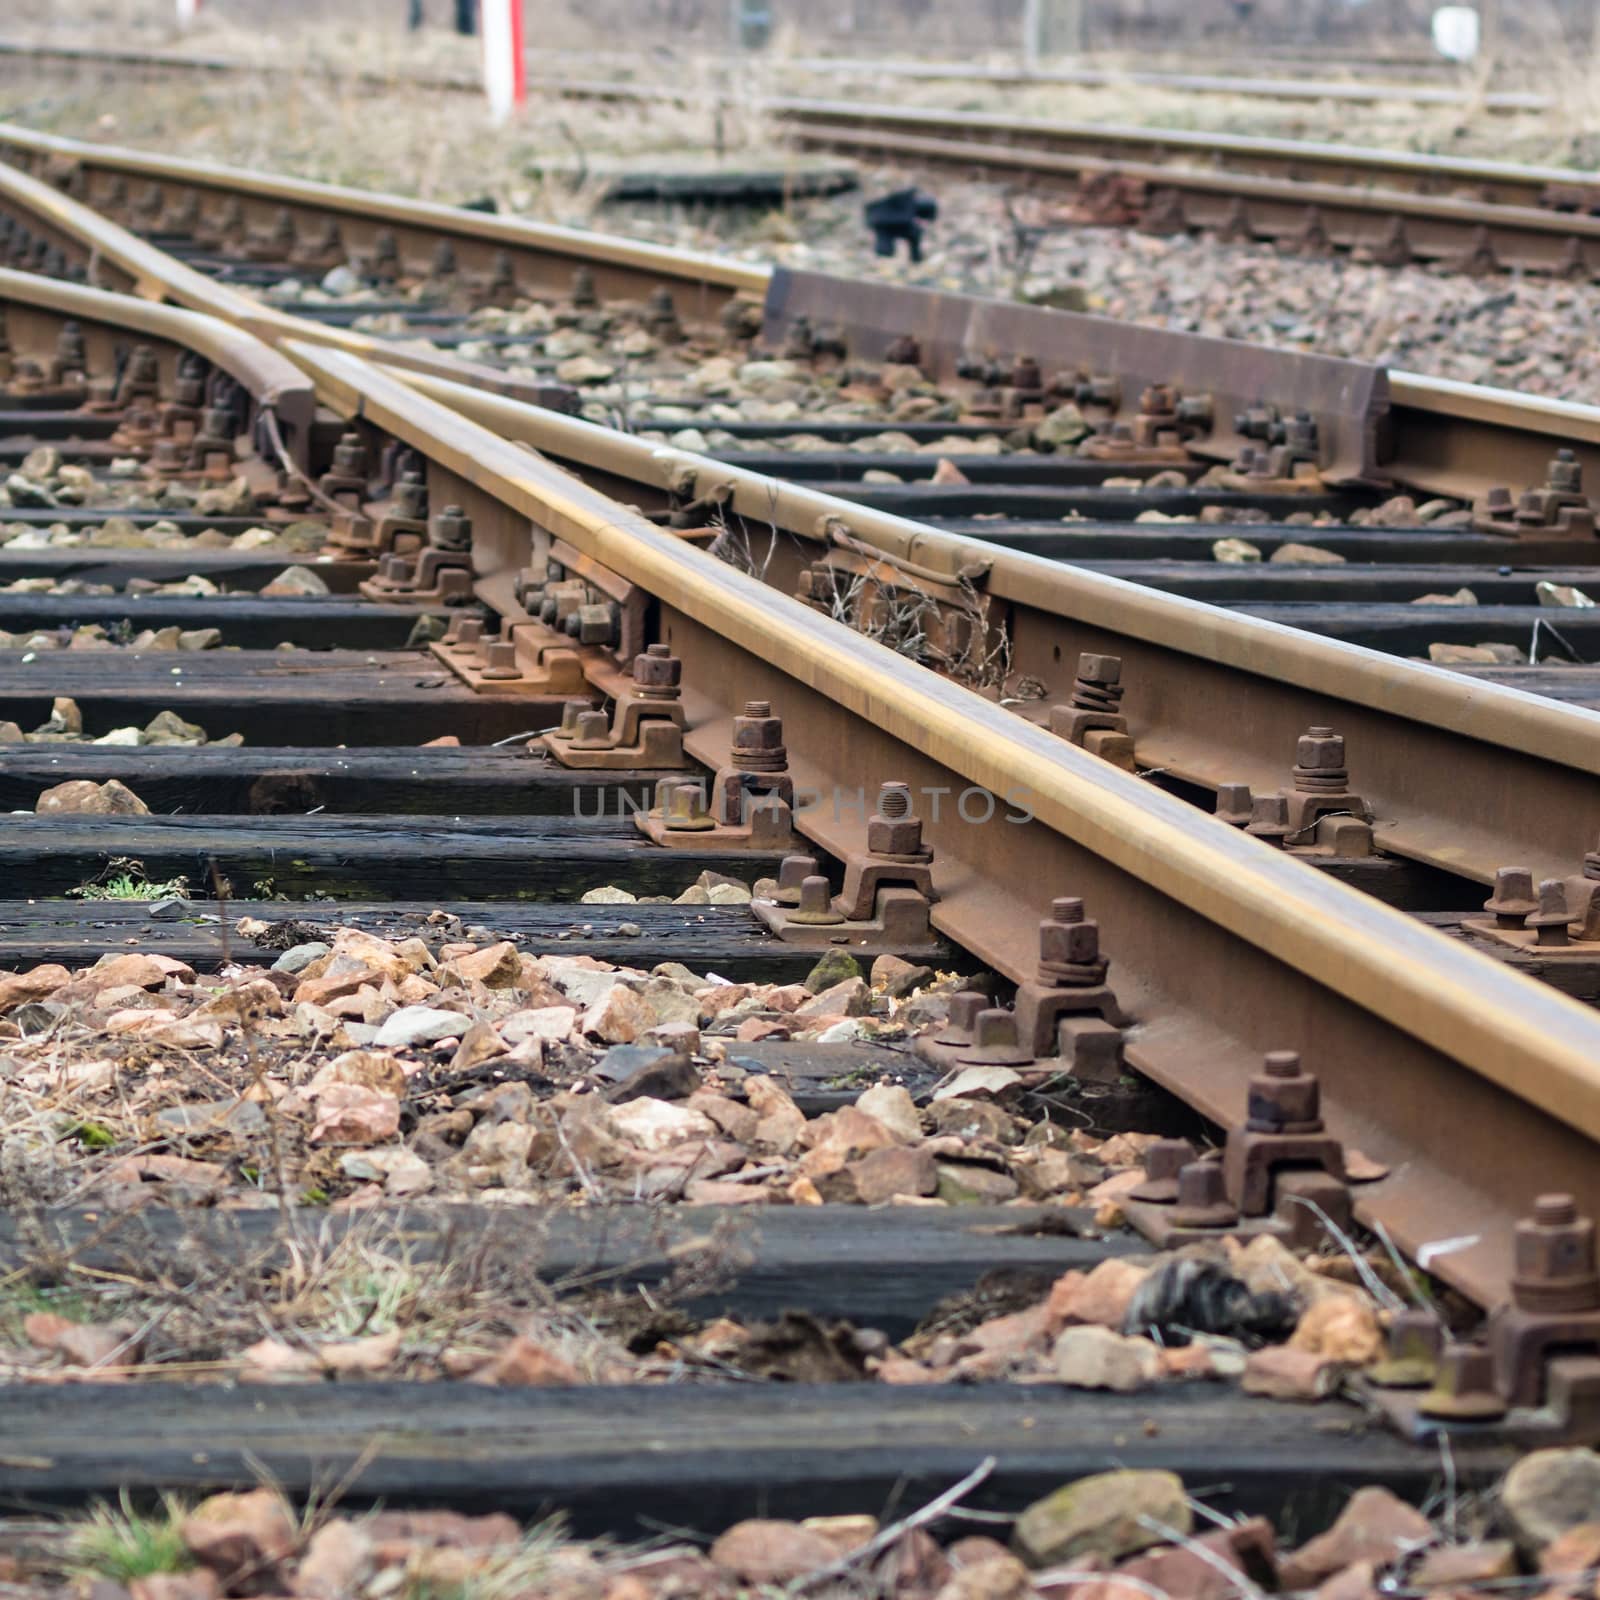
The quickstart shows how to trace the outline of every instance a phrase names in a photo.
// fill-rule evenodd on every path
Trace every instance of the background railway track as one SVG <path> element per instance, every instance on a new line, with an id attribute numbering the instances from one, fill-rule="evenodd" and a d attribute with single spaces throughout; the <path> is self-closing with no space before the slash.
<path id="1" fill-rule="evenodd" d="M 38 169 L 2 184 L 12 247 L 26 263 L 104 278 L 111 293 L 9 272 L 0 280 L 11 366 L 1 454 L 56 501 L 7 511 L 39 534 L 0 548 L 6 577 L 103 586 L 112 593 L 0 591 L 0 626 L 24 638 L 72 623 L 220 632 L 223 647 L 184 659 L 148 648 L 0 652 L 0 719 L 95 737 L 175 711 L 213 736 L 202 746 L 12 740 L 0 761 L 0 790 L 24 806 L 52 781 L 121 779 L 150 803 L 150 816 L 32 816 L 0 844 L 15 903 L 0 909 L 10 966 L 135 947 L 243 982 L 237 916 L 257 894 L 326 895 L 339 904 L 295 905 L 296 938 L 341 924 L 444 943 L 431 927 L 637 966 L 687 962 L 736 981 L 804 979 L 820 948 L 770 939 L 746 905 L 580 906 L 588 888 L 666 895 L 776 871 L 785 847 L 712 832 L 686 849 L 647 844 L 625 813 L 583 803 L 723 770 L 752 726 L 782 717 L 787 770 L 802 793 L 863 795 L 862 806 L 799 808 L 791 820 L 832 891 L 866 867 L 886 870 L 881 929 L 833 923 L 858 955 L 981 968 L 1049 1013 L 1049 940 L 1086 907 L 1115 990 L 1074 1027 L 996 1057 L 1055 1075 L 1109 1064 L 1111 1083 L 1067 1096 L 1083 1116 L 1125 1112 L 1124 1062 L 1149 1084 L 1139 1110 L 1239 1128 L 1266 1050 L 1299 1049 L 1353 1170 L 1347 1189 L 1280 1176 L 1277 1199 L 1303 1193 L 1414 1251 L 1450 1239 L 1430 1270 L 1484 1308 L 1513 1297 L 1515 1227 L 1539 1192 L 1566 1186 L 1593 1212 L 1597 1091 L 1593 1000 L 1600 968 L 1576 899 L 1566 945 L 1531 929 L 1461 932 L 1498 869 L 1517 863 L 1579 895 L 1594 834 L 1595 718 L 1581 671 L 1545 700 L 1410 663 L 1055 561 L 1043 534 L 978 520 L 1056 521 L 1072 553 L 1140 550 L 1138 510 L 1360 510 L 1405 489 L 1471 503 L 1501 473 L 1520 490 L 1559 441 L 1592 467 L 1593 413 L 1175 336 L 1112 334 L 1091 319 L 747 271 L 480 216 L 5 135 Z M 686 1386 L 637 1396 L 619 1433 L 614 1393 L 524 1393 L 474 1409 L 458 1384 L 356 1386 L 311 1410 L 294 1394 L 236 1401 L 189 1377 L 107 1403 L 95 1388 L 7 1393 L 4 1491 L 69 1504 L 112 1484 L 236 1484 L 250 1452 L 294 1492 L 350 1467 L 363 1494 L 447 1500 L 460 1492 L 463 1428 L 475 1474 L 520 1510 L 560 1490 L 586 1530 L 636 1533 L 636 1518 L 844 1509 L 901 1481 L 931 1492 L 992 1443 L 998 1462 L 979 1503 L 1007 1511 L 1081 1466 L 1070 1437 L 1103 1438 L 1135 1415 L 1120 1399 L 1073 1411 L 1024 1391 L 864 1392 L 859 1407 L 816 1388 Z M 553 325 L 687 343 L 699 364 L 762 336 L 777 362 L 862 390 L 867 419 L 818 426 L 884 432 L 885 368 L 916 368 L 969 437 L 1036 426 L 1059 363 L 1109 454 L 949 456 L 967 482 L 865 484 L 847 462 L 909 479 L 928 454 L 691 452 L 529 404 L 439 357 L 330 333 L 303 304 L 253 301 L 332 220 L 356 273 L 393 287 L 394 330 L 470 324 L 485 300 L 545 301 Z M 894 1227 L 825 1206 L 816 1229 L 780 1221 L 733 1286 L 691 1300 L 697 1314 L 767 1315 L 793 1301 L 896 1337 L 987 1261 L 1046 1275 L 1095 1266 L 1122 1242 L 1055 1236 L 1026 1206 Z M 1270 1409 L 1191 1390 L 1117 1447 L 1125 1460 L 1198 1472 L 1219 1427 L 1254 1430 L 1226 1504 L 1326 1516 L 1327 1445 L 1307 1473 Z M 1590 532 L 1293 527 L 1385 565 L 1447 549 L 1417 583 L 1501 556 L 1578 581 Z M 573 702 L 682 706 L 682 754 L 585 723 L 586 743 L 617 748 L 602 770 L 534 759 L 523 747 Z M 736 1072 L 779 1079 L 816 1116 L 854 1104 L 853 1075 L 886 1067 L 867 1045 L 738 1046 Z M 117 856 L 192 878 L 196 898 L 178 920 L 52 899 Z M 1146 390 L 1210 373 L 1208 425 L 1158 464 L 1117 454 Z M 675 1260 L 670 1238 L 619 1246 L 600 1207 L 552 1248 L 550 1275 L 609 1270 L 646 1287 Z M 1516 1424 L 1536 1437 L 1582 1422 L 1586 1362 L 1505 1360 L 1502 1399 L 1578 1399 L 1565 1420 L 1521 1403 Z M 76 1215 L 45 1216 L 59 1255 L 118 1263 L 149 1242 Z M 1385 1438 L 1350 1436 L 1331 1459 L 1416 1489 L 1435 1462 Z M 306 565 L 330 592 L 291 598 L 140 592 L 197 577 L 246 589 Z M 881 842 L 903 818 L 894 782 L 909 784 L 937 894 L 916 905 L 922 862 Z M 190 255 L 186 268 L 50 191 L 47 176 Z M 1486 1481 L 1507 1455 L 1474 1435 L 1455 1441 L 1463 1482 Z M 161 518 L 163 540 L 265 527 L 269 540 L 139 547 L 139 526 Z M 206 1398 L 213 1443 L 202 1459 L 171 1422 Z M 1282 540 L 1288 524 L 1219 522 L 1199 536 Z M 10 1260 L 41 1270 L 37 1218 L 9 1239 Z M 1213 562 L 1140 576 L 1179 586 L 1213 581 Z M 921 804 L 947 794 L 988 796 L 986 816 Z M 706 795 L 675 790 L 677 814 L 699 824 Z M 931 650 L 889 626 L 908 603 Z M 1261 423 L 1278 469 L 1250 473 Z M 1162 526 L 1169 566 L 1196 541 Z M 893 1066 L 922 1099 L 938 1074 Z M 244 479 L 250 502 L 199 501 Z M 1030 815 L 1008 826 L 991 803 L 1011 799 Z M 1281 585 L 1265 567 L 1220 581 Z M 1321 567 L 1366 588 L 1385 574 Z M 241 1224 L 269 1242 L 284 1218 Z M 120 549 L 94 543 L 118 513 Z M 1147 493 L 1150 467 L 1184 480 Z M 417 749 L 442 733 L 476 748 Z M 138 299 L 180 299 L 212 319 Z"/>

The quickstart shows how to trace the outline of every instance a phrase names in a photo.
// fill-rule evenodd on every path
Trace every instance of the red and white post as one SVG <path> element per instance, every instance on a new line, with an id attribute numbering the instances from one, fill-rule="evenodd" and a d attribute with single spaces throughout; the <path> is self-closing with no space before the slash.
<path id="1" fill-rule="evenodd" d="M 195 21 L 201 4 L 201 0 L 176 0 L 176 8 L 177 22 L 180 28 L 187 28 Z"/>
<path id="2" fill-rule="evenodd" d="M 505 123 L 523 104 L 526 97 L 526 76 L 524 56 L 523 0 L 481 0 L 480 19 L 485 87 L 492 119 L 497 123 Z"/>

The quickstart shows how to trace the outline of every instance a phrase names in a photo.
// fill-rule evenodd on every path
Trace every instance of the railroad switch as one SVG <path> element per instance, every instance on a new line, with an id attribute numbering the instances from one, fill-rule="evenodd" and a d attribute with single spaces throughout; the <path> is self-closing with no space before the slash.
<path id="1" fill-rule="evenodd" d="M 910 785 L 888 781 L 880 787 L 877 809 L 868 820 L 865 851 L 845 854 L 843 884 L 838 896 L 830 895 L 827 880 L 814 872 L 803 872 L 798 861 L 816 864 L 807 856 L 786 867 L 790 886 L 800 877 L 794 903 L 788 905 L 763 893 L 751 902 L 757 919 L 786 942 L 806 947 L 851 944 L 882 943 L 892 948 L 925 944 L 931 937 L 929 911 L 936 897 L 931 878 L 932 850 L 923 844 L 921 820 L 914 815 Z"/>
<path id="2" fill-rule="evenodd" d="M 1593 539 L 1597 533 L 1595 507 L 1583 491 L 1583 468 L 1572 449 L 1562 448 L 1549 463 L 1544 487 L 1527 489 L 1515 499 L 1509 487 L 1493 487 L 1475 507 L 1471 525 L 1474 531 L 1491 533 L 1514 539 Z"/>
<path id="3" fill-rule="evenodd" d="M 789 769 L 781 719 L 773 715 L 770 702 L 751 700 L 735 718 L 728 763 L 717 770 L 712 779 L 709 811 L 703 785 L 668 779 L 659 782 L 655 804 L 647 814 L 635 814 L 636 825 L 657 844 L 670 848 L 703 848 L 707 843 L 779 854 L 795 850 L 800 842 L 793 829 L 795 787 Z"/>
<path id="4" fill-rule="evenodd" d="M 1225 1236 L 1248 1237 L 1268 1232 L 1299 1248 L 1319 1243 L 1326 1227 L 1348 1228 L 1352 1213 L 1343 1146 L 1328 1133 L 1320 1115 L 1320 1087 L 1315 1076 L 1303 1069 L 1297 1052 L 1279 1051 L 1266 1054 L 1261 1071 L 1250 1078 L 1245 1121 L 1230 1128 L 1219 1160 L 1200 1157 L 1187 1140 L 1159 1140 L 1146 1151 L 1145 1180 L 1123 1203 L 1129 1222 L 1162 1249 Z"/>
<path id="5" fill-rule="evenodd" d="M 1125 689 L 1120 681 L 1122 665 L 1120 657 L 1083 651 L 1078 658 L 1076 675 L 1070 702 L 1049 708 L 1049 731 L 1128 772 L 1136 771 L 1134 742 L 1120 708 Z"/>
<path id="6" fill-rule="evenodd" d="M 1411 1312 L 1390 1329 L 1388 1356 L 1363 1378 L 1365 1394 L 1401 1431 L 1424 1437 L 1456 1423 L 1501 1422 L 1524 1446 L 1600 1440 L 1600 1272 L 1597 1268 L 1594 1222 L 1568 1193 L 1539 1195 L 1530 1214 L 1515 1224 L 1510 1300 L 1492 1310 L 1482 1343 L 1450 1339 L 1436 1317 L 1424 1312 Z"/>
<path id="7" fill-rule="evenodd" d="M 390 554 L 383 557 L 374 576 L 360 583 L 359 592 L 370 600 L 410 603 L 464 604 L 472 595 L 471 522 L 459 507 L 448 506 L 432 517 L 428 525 L 428 544 L 414 555 Z M 357 532 L 360 524 L 354 521 L 343 526 Z M 343 530 L 336 524 L 335 537 Z"/>
<path id="8" fill-rule="evenodd" d="M 610 717 L 580 702 L 568 702 L 560 728 L 543 736 L 539 743 L 561 766 L 581 770 L 655 769 L 666 770 L 688 767 L 682 741 L 686 718 L 681 701 L 681 662 L 665 644 L 654 644 L 634 657 L 631 684 L 617 695 Z"/>

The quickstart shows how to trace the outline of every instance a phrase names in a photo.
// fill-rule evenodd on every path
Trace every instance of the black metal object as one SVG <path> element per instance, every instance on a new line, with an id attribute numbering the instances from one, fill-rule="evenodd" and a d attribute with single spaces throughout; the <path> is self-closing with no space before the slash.
<path id="1" fill-rule="evenodd" d="M 865 218 L 875 237 L 875 253 L 881 257 L 892 257 L 900 240 L 907 242 L 911 262 L 921 262 L 921 242 L 925 223 L 938 219 L 938 202 L 914 187 L 894 192 L 865 206 Z"/>

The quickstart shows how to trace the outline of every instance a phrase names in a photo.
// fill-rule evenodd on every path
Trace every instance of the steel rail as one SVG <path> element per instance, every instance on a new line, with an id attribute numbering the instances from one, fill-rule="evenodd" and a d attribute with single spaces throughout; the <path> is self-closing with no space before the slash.
<path id="1" fill-rule="evenodd" d="M 280 208 L 301 209 L 339 220 L 346 247 L 357 253 L 370 250 L 380 229 L 394 234 L 401 256 L 427 264 L 438 239 L 449 239 L 460 253 L 462 271 L 488 269 L 497 250 L 512 251 L 520 288 L 568 291 L 575 267 L 589 267 L 602 298 L 640 297 L 665 282 L 691 298 L 678 306 L 685 319 L 712 322 L 731 297 L 765 291 L 766 270 L 702 253 L 634 242 L 620 237 L 307 180 L 284 177 L 188 159 L 89 144 L 0 123 L 0 155 L 18 165 L 28 160 L 82 186 L 84 202 L 93 207 L 107 180 L 131 178 L 244 202 L 247 224 L 265 230 Z"/>
<path id="2" fill-rule="evenodd" d="M 1600 1016 L 1280 854 L 711 557 L 549 462 L 392 376 L 339 353 L 290 342 L 283 349 L 310 374 L 325 405 L 372 422 L 426 451 L 445 493 L 470 497 L 480 590 L 516 622 L 509 572 L 540 560 L 557 537 L 655 596 L 659 634 L 682 659 L 693 752 L 714 759 L 746 697 L 768 698 L 786 718 L 796 783 L 835 796 L 896 777 L 920 790 L 1025 797 L 1032 821 L 968 820 L 948 805 L 924 823 L 934 850 L 937 928 L 1014 979 L 1034 975 L 1034 920 L 1056 893 L 1080 893 L 1102 925 L 1115 981 L 1137 1018 L 1129 1060 L 1224 1124 L 1243 1114 L 1246 1080 L 1263 1048 L 1299 1047 L 1320 1077 L 1333 1129 L 1393 1170 L 1356 1194 L 1360 1213 L 1411 1248 L 1471 1233 L 1476 1240 L 1438 1263 L 1439 1272 L 1486 1304 L 1507 1292 L 1512 1223 L 1536 1192 L 1570 1184 L 1589 1206 L 1600 1202 L 1593 1142 L 1600 1134 Z M 853 806 L 806 811 L 802 829 L 830 851 L 860 847 L 865 819 Z"/>
<path id="3" fill-rule="evenodd" d="M 1242 782 L 1268 789 L 1280 784 L 1296 734 L 1338 712 L 1365 790 L 1379 808 L 1378 839 L 1385 850 L 1489 882 L 1496 868 L 1516 862 L 1556 876 L 1572 872 L 1594 842 L 1594 714 L 1367 652 L 1035 558 L 982 546 L 716 463 L 700 463 L 700 474 L 740 485 L 740 507 L 751 515 L 774 503 L 787 527 L 805 534 L 822 515 L 843 517 L 861 537 L 901 552 L 943 550 L 951 570 L 981 556 L 990 569 L 990 593 L 1012 605 L 1048 595 L 1054 624 L 1073 623 L 1073 641 L 1051 636 L 1050 648 L 1110 649 L 1124 654 L 1131 683 L 1163 684 L 1140 745 L 1152 764 L 1204 784 Z M 1575 447 L 1592 474 L 1600 471 L 1600 409 L 1519 396 L 1407 374 L 1392 374 L 1388 470 L 1400 484 L 1430 492 L 1475 495 L 1494 482 L 1537 483 L 1555 447 Z M 220 286 L 44 184 L 0 165 L 0 195 L 27 203 L 118 265 L 149 292 L 164 291 L 270 338 L 299 337 L 482 389 L 480 379 L 409 358 L 403 347 L 314 326 Z M 1233 693 L 1231 672 L 1253 673 L 1256 713 L 1250 724 L 1217 712 Z M 866 315 L 893 314 L 901 294 L 907 326 L 927 328 L 929 315 L 916 291 L 883 291 L 885 305 L 865 304 Z M 1483 766 L 1480 782 L 1456 783 L 1463 762 Z M 1052 326 L 1102 321 L 1033 312 Z M 739 267 L 748 287 L 770 282 L 765 270 Z M 575 425 L 570 440 L 611 438 Z M 463 389 L 451 403 L 480 404 Z M 1409 724 L 1405 738 L 1394 735 L 1395 718 Z M 1138 329 L 1145 341 L 1173 338 Z M 1142 382 L 1174 374 L 1151 370 Z"/>
<path id="4" fill-rule="evenodd" d="M 874 152 L 893 159 L 950 163 L 1020 175 L 1028 180 L 1059 178 L 1075 188 L 1098 176 L 1143 185 L 1145 214 L 1154 217 L 1155 196 L 1166 196 L 1182 210 L 1179 223 L 1168 210 L 1161 214 L 1160 230 L 1221 229 L 1290 243 L 1305 230 L 1313 213 L 1322 225 L 1322 239 L 1343 248 L 1377 250 L 1385 245 L 1388 230 L 1397 219 L 1405 227 L 1408 252 L 1417 259 L 1464 260 L 1480 243 L 1492 250 L 1497 264 L 1550 272 L 1589 266 L 1600 234 L 1600 219 L 1534 207 L 1466 200 L 1399 190 L 1255 176 L 1251 174 L 1029 149 L 870 129 L 830 127 L 821 133 L 808 127 L 798 131 L 802 142 L 857 152 Z M 1087 224 L 1101 220 L 1097 212 L 1080 219 Z"/>
<path id="5" fill-rule="evenodd" d="M 522 381 L 499 370 L 402 341 L 386 340 L 296 317 L 206 276 L 50 185 L 0 160 L 0 213 L 10 210 L 26 214 L 30 229 L 81 258 L 85 276 L 104 286 L 153 301 L 168 301 L 250 331 L 267 340 L 282 336 L 298 337 L 409 370 L 468 381 L 483 389 L 543 404 L 560 403 L 561 386 Z"/>
<path id="6" fill-rule="evenodd" d="M 952 576 L 966 568 L 981 571 L 981 589 L 1005 606 L 1015 673 L 1034 675 L 1064 696 L 1078 650 L 1120 655 L 1139 764 L 1203 786 L 1243 782 L 1264 793 L 1285 783 L 1296 737 L 1311 725 L 1331 723 L 1347 737 L 1353 784 L 1376 810 L 1375 838 L 1382 851 L 1489 883 L 1501 865 L 1528 864 L 1540 877 L 1573 875 L 1600 833 L 1600 714 L 1135 585 L 1117 578 L 936 529 L 731 464 L 653 445 L 593 424 L 419 377 L 417 387 L 486 426 L 616 484 L 630 498 L 662 495 L 669 481 L 688 472 L 699 495 L 720 484 L 732 488 L 730 509 L 758 528 L 774 527 L 820 556 L 817 529 L 830 521 L 889 556 Z M 779 556 L 773 576 L 790 579 L 801 561 Z M 1600 430 L 1600 410 L 1590 409 L 1589 424 Z"/>
<path id="7" fill-rule="evenodd" d="M 1313 176 L 1353 186 L 1409 187 L 1425 193 L 1446 193 L 1465 188 L 1506 204 L 1536 205 L 1547 188 L 1600 187 L 1600 173 L 1573 168 L 1425 154 L 1410 151 L 1199 130 L 1156 128 L 1131 124 L 1080 123 L 992 112 L 895 107 L 845 101 L 781 98 L 768 103 L 771 114 L 790 127 L 868 128 L 1066 155 L 1116 156 L 1119 161 L 1157 162 L 1183 156 L 1199 164 L 1226 163 L 1227 170 L 1267 177 L 1302 179 Z"/>
<path id="8" fill-rule="evenodd" d="M 315 403 L 311 388 L 300 369 L 242 327 L 215 318 L 129 296 L 0 268 L 0 308 L 4 308 L 8 343 L 19 353 L 30 348 L 29 312 L 46 313 L 52 337 L 60 317 L 77 321 L 92 355 L 103 334 L 122 343 L 130 332 L 155 343 L 157 357 L 169 375 L 178 351 L 193 351 L 237 381 L 260 409 L 271 411 L 295 454 L 303 453 L 314 417 Z M 113 364 L 108 360 L 98 364 L 103 371 Z M 41 347 L 48 354 L 53 337 Z"/>

